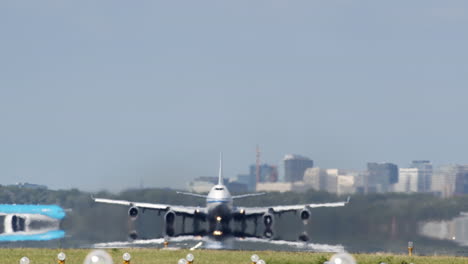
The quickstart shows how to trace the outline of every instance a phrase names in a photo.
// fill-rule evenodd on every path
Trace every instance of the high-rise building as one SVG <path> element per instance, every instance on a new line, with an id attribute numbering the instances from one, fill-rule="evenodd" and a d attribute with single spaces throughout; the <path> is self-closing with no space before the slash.
<path id="1" fill-rule="evenodd" d="M 263 164 L 259 166 L 259 182 L 277 182 L 278 180 L 278 171 L 276 166 L 267 164 Z M 250 165 L 249 170 L 250 174 L 255 176 L 256 179 L 256 175 L 257 171 L 256 165 Z"/>
<path id="2" fill-rule="evenodd" d="M 317 190 L 326 190 L 327 188 L 327 175 L 328 177 L 327 170 L 316 167 L 314 168 L 308 168 L 304 173 L 304 183 L 310 186 L 312 189 Z"/>
<path id="3" fill-rule="evenodd" d="M 276 166 L 267 164 L 261 164 L 259 168 L 260 183 L 273 182 L 278 182 L 278 171 Z M 257 179 L 256 175 L 257 173 L 257 169 L 255 164 L 249 166 L 249 174 L 241 174 L 237 175 L 237 182 L 244 184 L 247 186 L 248 191 L 252 191 L 256 190 Z"/>
<path id="4" fill-rule="evenodd" d="M 315 190 L 326 191 L 331 193 L 342 194 L 347 194 L 355 192 L 355 176 L 350 172 L 337 169 L 322 169 L 317 167 L 305 169 L 304 178 L 304 183 L 310 187 Z"/>
<path id="5" fill-rule="evenodd" d="M 332 193 L 337 193 L 338 191 L 338 184 L 339 170 L 337 169 L 328 169 L 326 170 L 327 174 L 326 191 Z"/>
<path id="6" fill-rule="evenodd" d="M 445 165 L 435 170 L 432 179 L 432 191 L 440 194 L 444 197 L 450 197 L 454 195 L 464 194 L 468 194 L 468 165 Z"/>
<path id="7" fill-rule="evenodd" d="M 418 168 L 400 168 L 399 171 L 399 177 L 398 181 L 393 187 L 393 191 L 396 192 L 403 192 L 405 193 L 418 192 L 420 175 L 420 172 Z"/>
<path id="8" fill-rule="evenodd" d="M 304 184 L 304 182 L 267 182 L 263 183 L 258 183 L 256 187 L 256 191 L 259 192 L 295 192 L 300 193 L 305 192 L 310 189 L 309 185 Z"/>
<path id="9" fill-rule="evenodd" d="M 237 177 L 237 182 L 241 183 L 247 186 L 247 190 L 250 191 L 255 191 L 256 187 L 256 181 L 255 174 L 238 174 Z"/>
<path id="10" fill-rule="evenodd" d="M 418 170 L 418 186 L 417 191 L 420 192 L 430 192 L 432 188 L 431 185 L 433 173 L 433 167 L 430 161 L 426 160 L 415 160 L 411 162 L 410 168 L 417 168 Z"/>
<path id="11" fill-rule="evenodd" d="M 391 185 L 398 182 L 398 166 L 394 164 L 390 163 L 378 163 L 372 162 L 367 164 L 368 174 L 366 185 L 366 192 L 387 192 L 391 190 Z"/>
<path id="12" fill-rule="evenodd" d="M 303 156 L 289 154 L 284 157 L 284 161 L 285 181 L 287 182 L 291 182 L 302 181 L 303 179 L 305 170 L 313 167 L 313 160 Z"/>
<path id="13" fill-rule="evenodd" d="M 350 194 L 355 193 L 356 189 L 355 183 L 356 177 L 353 175 L 338 175 L 337 182 L 337 194 L 339 195 Z"/>
<path id="14" fill-rule="evenodd" d="M 454 189 L 455 195 L 459 195 L 468 194 L 468 165 L 462 165 L 464 166 L 459 166 L 455 179 L 455 191 Z"/>
<path id="15" fill-rule="evenodd" d="M 368 172 L 367 170 L 365 171 L 357 172 L 354 174 L 355 180 L 355 192 L 358 193 L 363 194 L 367 193 L 368 185 Z"/>
<path id="16" fill-rule="evenodd" d="M 459 169 L 459 165 L 446 165 L 438 168 L 434 171 L 431 184 L 431 191 L 437 194 L 439 194 L 443 197 L 450 197 L 454 194 L 455 190 L 455 186 L 456 176 Z"/>

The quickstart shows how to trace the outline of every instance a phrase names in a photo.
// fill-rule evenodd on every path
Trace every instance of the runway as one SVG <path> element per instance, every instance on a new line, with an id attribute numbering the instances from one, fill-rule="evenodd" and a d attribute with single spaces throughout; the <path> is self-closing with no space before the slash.
<path id="1" fill-rule="evenodd" d="M 229 238 L 222 241 L 218 241 L 207 238 L 188 236 L 181 236 L 179 237 L 174 237 L 169 239 L 169 244 L 168 248 L 185 249 L 190 249 L 196 246 L 197 249 L 212 249 L 255 250 L 273 250 L 280 249 L 283 251 L 297 251 L 320 252 L 344 252 L 345 248 L 341 245 L 334 245 L 292 241 L 278 240 L 270 240 L 255 238 Z M 149 247 L 163 248 L 165 239 L 163 238 L 156 239 L 141 240 L 129 241 L 117 241 L 91 244 L 90 247 L 95 248 L 126 248 Z"/>

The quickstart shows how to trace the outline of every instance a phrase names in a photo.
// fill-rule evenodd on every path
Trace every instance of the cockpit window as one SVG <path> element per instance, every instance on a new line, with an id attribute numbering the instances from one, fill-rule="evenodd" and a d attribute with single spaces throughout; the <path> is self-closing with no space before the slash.
<path id="1" fill-rule="evenodd" d="M 216 190 L 223 190 L 225 189 L 221 187 L 217 187 L 217 188 L 214 189 Z"/>

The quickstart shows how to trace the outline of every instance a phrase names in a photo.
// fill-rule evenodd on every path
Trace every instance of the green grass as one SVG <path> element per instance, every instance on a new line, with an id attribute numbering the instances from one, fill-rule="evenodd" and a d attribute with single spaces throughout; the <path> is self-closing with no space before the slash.
<path id="1" fill-rule="evenodd" d="M 198 250 L 194 251 L 184 250 L 175 250 L 145 249 L 139 248 L 137 249 L 110 249 L 104 250 L 112 255 L 115 264 L 123 262 L 122 258 L 123 252 L 129 252 L 132 256 L 131 264 L 176 264 L 179 259 L 185 257 L 188 252 L 192 253 L 195 257 L 195 264 L 250 264 L 250 257 L 253 253 L 257 254 L 269 264 L 321 264 L 330 258 L 331 254 L 321 253 L 293 252 L 261 251 L 257 252 L 245 251 L 230 251 Z M 353 254 L 359 264 L 378 264 L 382 262 L 389 264 L 407 264 L 411 263 L 418 264 L 464 264 L 468 263 L 468 257 L 433 256 L 435 257 L 420 256 L 410 257 L 402 255 L 372 254 Z M 31 264 L 41 263 L 39 264 L 57 263 L 56 255 L 61 251 L 58 249 L 36 249 L 23 248 L 19 249 L 0 249 L 0 264 L 18 264 L 21 257 L 26 256 L 31 260 Z M 82 264 L 85 257 L 91 250 L 81 249 L 63 249 L 67 256 L 66 264 Z"/>

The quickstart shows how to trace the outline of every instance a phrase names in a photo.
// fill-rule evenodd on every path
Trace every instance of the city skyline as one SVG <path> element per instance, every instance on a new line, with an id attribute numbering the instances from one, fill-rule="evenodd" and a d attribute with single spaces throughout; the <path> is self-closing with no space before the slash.
<path id="1" fill-rule="evenodd" d="M 178 3 L 159 1 L 142 1 L 137 4 L 123 2 L 3 1 L 0 5 L 0 183 L 28 182 L 44 184 L 52 188 L 76 188 L 94 191 L 104 189 L 115 191 L 140 185 L 181 188 L 194 177 L 217 174 L 218 152 L 223 151 L 225 175 L 232 177 L 244 172 L 255 159 L 255 145 L 261 145 L 263 162 L 278 163 L 286 153 L 297 153 L 311 158 L 318 167 L 330 168 L 363 169 L 367 161 L 387 161 L 397 164 L 407 164 L 416 159 L 431 160 L 435 166 L 448 163 L 465 164 L 468 132 L 466 100 L 468 96 L 468 35 L 464 33 L 468 25 L 468 2 L 411 1 L 354 3 L 349 1 L 259 1 L 214 2 L 206 1 Z"/>
<path id="2" fill-rule="evenodd" d="M 433 181 L 432 177 L 433 169 L 437 172 L 447 168 L 468 167 L 468 164 L 458 164 L 454 163 L 442 164 L 435 166 L 430 160 L 413 160 L 405 166 L 388 161 L 366 161 L 367 168 L 355 169 L 332 167 L 324 167 L 314 164 L 314 160 L 306 156 L 298 154 L 286 154 L 280 162 L 276 164 L 265 162 L 260 162 L 260 175 L 271 173 L 271 167 L 275 170 L 276 177 L 261 179 L 259 183 L 279 183 L 296 182 L 287 179 L 285 165 L 288 160 L 295 158 L 302 160 L 310 161 L 313 167 L 305 166 L 299 170 L 304 170 L 304 179 L 297 179 L 299 184 L 304 184 L 310 187 L 310 183 L 304 182 L 306 175 L 305 168 L 318 169 L 326 173 L 339 174 L 344 176 L 353 175 L 358 178 L 361 177 L 369 177 L 370 180 L 373 177 L 388 177 L 384 174 L 379 173 L 373 176 L 369 166 L 381 165 L 386 166 L 396 166 L 397 176 L 390 185 L 395 187 L 402 182 L 399 173 L 414 172 L 416 168 L 423 178 L 418 179 L 416 183 L 421 186 L 411 187 L 412 188 L 417 188 L 416 192 L 422 192 L 435 191 L 429 187 Z M 247 184 L 247 190 L 254 191 L 248 186 L 255 183 L 256 173 L 256 163 L 250 163 L 245 170 L 240 170 L 234 175 L 225 175 L 226 183 Z M 129 189 L 142 188 L 162 188 L 185 189 L 191 186 L 194 180 L 200 179 L 204 182 L 216 182 L 218 177 L 214 175 L 206 174 L 208 175 L 195 175 L 187 182 L 180 186 L 173 187 L 169 186 L 146 186 L 142 180 L 138 182 L 138 185 L 128 186 L 118 191 Z M 26 188 L 50 188 L 45 185 L 40 185 L 36 182 L 24 182 L 18 181 L 13 183 L 4 183 L 1 185 L 12 186 L 29 186 Z M 392 192 L 392 189 L 384 190 L 360 190 L 366 193 L 381 192 Z M 427 165 L 431 172 L 426 176 Z M 403 186 L 398 186 L 398 192 L 402 191 Z M 104 188 L 98 190 L 117 191 Z M 253 182 L 247 179 L 253 175 Z M 246 178 L 240 180 L 239 176 Z M 64 189 L 62 188 L 56 188 L 52 187 L 52 189 Z M 301 192 L 307 189 L 300 189 Z M 206 186 L 211 188 L 211 184 Z M 354 186 L 359 188 L 359 185 Z M 204 185 L 203 188 L 208 188 Z"/>

